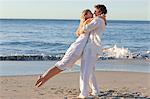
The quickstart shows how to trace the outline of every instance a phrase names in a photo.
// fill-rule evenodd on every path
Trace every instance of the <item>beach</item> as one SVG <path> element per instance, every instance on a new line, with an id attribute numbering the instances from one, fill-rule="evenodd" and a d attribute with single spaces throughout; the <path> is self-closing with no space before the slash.
<path id="1" fill-rule="evenodd" d="M 77 38 L 75 33 L 80 21 L 78 20 L 71 20 L 35 19 L 0 19 L 1 28 L 0 33 L 0 99 L 72 99 L 77 97 L 80 93 L 79 86 L 79 75 L 80 67 L 77 63 L 71 70 L 67 70 L 56 76 L 51 79 L 47 82 L 40 88 L 35 87 L 34 85 L 39 75 L 43 73 L 48 69 L 52 67 L 58 61 L 62 58 L 66 51 L 69 47 Z M 108 20 L 107 24 L 108 23 L 106 31 L 103 36 L 102 41 L 102 48 L 105 49 L 98 59 L 96 66 L 96 76 L 100 91 L 102 95 L 99 99 L 145 99 L 150 98 L 150 49 L 149 36 L 149 21 L 145 21 L 115 20 Z"/>
<path id="2" fill-rule="evenodd" d="M 79 94 L 79 72 L 73 72 L 71 73 L 61 73 L 56 76 L 52 78 L 41 87 L 39 88 L 35 87 L 34 85 L 39 75 L 31 75 L 5 76 L 1 76 L 0 79 L 0 88 L 1 90 L 0 95 L 0 99 L 14 99 L 15 96 L 15 99 L 71 99 L 77 97 Z M 104 71 L 96 71 L 96 75 L 98 84 L 101 92 L 106 93 L 106 94 L 98 99 L 108 99 L 105 97 L 113 97 L 117 96 L 124 97 L 130 96 L 131 97 L 135 96 L 138 97 L 150 97 L 150 73 L 127 72 Z M 110 99 L 112 98 L 107 98 Z"/>

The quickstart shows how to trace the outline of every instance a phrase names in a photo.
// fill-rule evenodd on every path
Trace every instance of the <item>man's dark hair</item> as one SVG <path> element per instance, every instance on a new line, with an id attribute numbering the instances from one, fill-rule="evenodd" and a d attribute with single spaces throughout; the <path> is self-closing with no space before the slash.
<path id="1" fill-rule="evenodd" d="M 96 8 L 102 11 L 102 14 L 107 14 L 107 9 L 105 5 L 98 4 L 94 6 Z"/>

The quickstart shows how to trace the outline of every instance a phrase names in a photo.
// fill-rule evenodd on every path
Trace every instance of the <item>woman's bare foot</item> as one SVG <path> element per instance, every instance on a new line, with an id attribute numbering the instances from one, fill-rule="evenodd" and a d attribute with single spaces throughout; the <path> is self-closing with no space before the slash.
<path id="1" fill-rule="evenodd" d="M 55 66 L 51 69 L 47 69 L 49 70 L 47 71 L 41 76 L 39 76 L 37 81 L 35 85 L 35 86 L 39 87 L 45 83 L 47 80 L 48 82 L 48 78 L 49 79 L 63 71 L 64 70 L 61 70 Z"/>
<path id="2" fill-rule="evenodd" d="M 41 75 L 38 77 L 38 79 L 35 85 L 35 86 L 40 87 L 43 83 L 42 84 L 43 79 Z"/>

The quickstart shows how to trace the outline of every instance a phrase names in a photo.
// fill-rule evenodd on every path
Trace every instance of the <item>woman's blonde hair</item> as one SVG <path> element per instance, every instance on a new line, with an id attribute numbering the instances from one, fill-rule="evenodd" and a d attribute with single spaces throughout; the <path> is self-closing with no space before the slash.
<path id="1" fill-rule="evenodd" d="M 81 19 L 85 19 L 85 14 L 86 16 L 88 12 L 89 12 L 93 13 L 90 11 L 92 10 L 86 9 L 84 11 L 83 9 L 81 16 L 80 17 Z"/>

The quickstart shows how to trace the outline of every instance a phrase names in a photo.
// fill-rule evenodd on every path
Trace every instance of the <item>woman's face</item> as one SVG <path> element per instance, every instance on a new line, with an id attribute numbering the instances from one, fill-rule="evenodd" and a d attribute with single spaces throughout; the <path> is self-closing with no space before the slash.
<path id="1" fill-rule="evenodd" d="M 93 16 L 92 12 L 89 12 L 85 15 L 85 19 L 93 18 Z"/>

